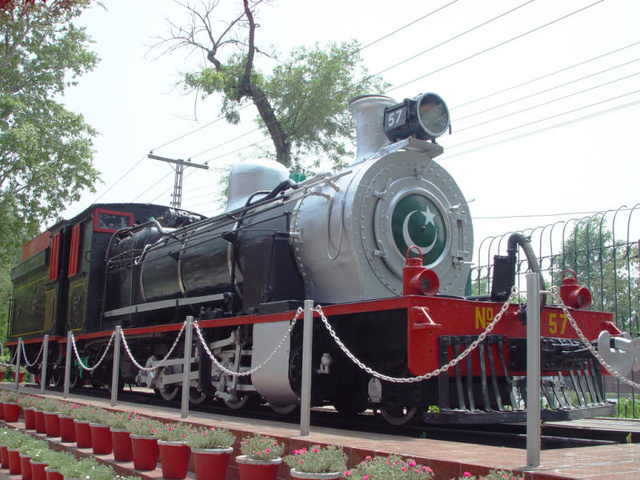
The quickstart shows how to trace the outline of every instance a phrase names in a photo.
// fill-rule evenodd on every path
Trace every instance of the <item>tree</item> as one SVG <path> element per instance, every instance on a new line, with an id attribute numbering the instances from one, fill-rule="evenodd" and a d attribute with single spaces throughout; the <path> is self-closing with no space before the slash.
<path id="1" fill-rule="evenodd" d="M 79 76 L 95 67 L 98 61 L 97 56 L 89 50 L 90 39 L 82 28 L 78 28 L 71 22 L 90 4 L 89 0 L 0 0 L 0 215 L 3 220 L 0 224 L 0 271 L 6 276 L 22 243 L 39 232 L 41 224 L 54 217 L 65 205 L 78 199 L 83 190 L 92 187 L 98 175 L 92 164 L 92 137 L 96 134 L 80 115 L 67 110 L 60 100 L 66 88 L 75 84 Z M 4 278 L 0 284 L 6 287 L 0 292 L 0 301 L 4 306 L 8 295 Z"/>
<path id="2" fill-rule="evenodd" d="M 614 244 L 613 234 L 599 217 L 592 217 L 577 222 L 572 232 L 564 242 L 562 253 L 553 259 L 553 285 L 560 285 L 563 273 L 568 269 L 575 271 L 579 284 L 588 287 L 592 294 L 592 308 L 614 313 L 616 322 L 621 329 L 638 333 L 638 307 L 640 303 L 640 283 L 638 265 L 638 245 L 616 240 Z"/>
<path id="3" fill-rule="evenodd" d="M 362 66 L 358 42 L 330 44 L 326 47 L 298 48 L 270 73 L 261 72 L 256 65 L 256 55 L 267 55 L 256 46 L 256 24 L 255 17 L 258 7 L 268 0 L 242 0 L 243 12 L 222 27 L 220 32 L 215 31 L 214 12 L 220 2 L 215 0 L 199 6 L 178 2 L 190 13 L 190 23 L 186 27 L 171 24 L 170 37 L 159 42 L 158 47 L 165 47 L 168 53 L 181 48 L 196 49 L 204 52 L 208 63 L 197 70 L 184 75 L 184 85 L 202 94 L 203 98 L 216 93 L 223 97 L 222 113 L 230 123 L 238 123 L 240 109 L 250 100 L 258 110 L 258 123 L 265 129 L 272 141 L 276 160 L 288 167 L 299 169 L 305 166 L 301 160 L 306 154 L 324 154 L 338 165 L 347 152 L 345 141 L 352 138 L 346 106 L 351 98 L 367 93 L 378 93 L 386 87 L 379 77 L 369 75 Z"/>

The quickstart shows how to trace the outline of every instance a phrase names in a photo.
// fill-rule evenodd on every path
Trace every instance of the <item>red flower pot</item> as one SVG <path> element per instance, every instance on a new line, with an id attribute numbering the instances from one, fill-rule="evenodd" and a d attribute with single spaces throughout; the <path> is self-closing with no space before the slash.
<path id="1" fill-rule="evenodd" d="M 92 448 L 92 439 L 90 425 L 88 421 L 84 421 L 76 419 L 75 418 L 74 422 L 76 438 L 76 443 L 78 448 Z"/>
<path id="2" fill-rule="evenodd" d="M 62 442 L 76 442 L 76 434 L 75 427 L 74 418 L 69 416 L 63 416 L 59 415 L 60 430 L 60 434 Z"/>
<path id="3" fill-rule="evenodd" d="M 131 440 L 134 468 L 138 470 L 145 471 L 155 470 L 157 466 L 159 453 L 158 443 L 156 437 L 150 436 L 144 436 L 131 434 L 130 437 Z"/>
<path id="4" fill-rule="evenodd" d="M 114 460 L 118 462 L 129 462 L 133 460 L 132 446 L 129 432 L 124 429 L 117 429 L 111 428 L 110 430 L 112 439 L 113 453 Z"/>
<path id="5" fill-rule="evenodd" d="M 43 412 L 44 414 L 46 435 L 51 438 L 60 437 L 60 425 L 59 416 L 57 412 Z"/>
<path id="6" fill-rule="evenodd" d="M 224 449 L 199 449 L 193 448 L 191 450 L 194 460 L 195 474 L 196 480 L 226 480 L 229 459 L 233 450 L 232 448 Z"/>
<path id="7" fill-rule="evenodd" d="M 64 480 L 64 476 L 57 471 L 56 470 L 52 470 L 47 467 L 45 467 L 46 476 L 46 480 Z"/>
<path id="8" fill-rule="evenodd" d="M 4 413 L 3 402 L 0 402 L 0 419 L 4 420 Z"/>
<path id="9" fill-rule="evenodd" d="M 188 470 L 190 455 L 190 448 L 182 442 L 165 441 L 159 440 L 158 445 L 163 478 L 167 480 L 182 480 L 186 478 Z"/>
<path id="10" fill-rule="evenodd" d="M 244 455 L 242 455 L 235 458 L 238 465 L 240 480 L 276 480 L 279 468 L 282 462 L 282 458 L 277 458 L 273 460 L 263 461 L 253 460 L 248 458 Z"/>
<path id="11" fill-rule="evenodd" d="M 20 408 L 17 404 L 13 403 L 3 403 L 4 421 L 7 422 L 18 422 L 20 415 Z"/>
<path id="12" fill-rule="evenodd" d="M 37 433 L 47 434 L 46 433 L 46 425 L 45 421 L 44 412 L 40 410 L 35 410 L 35 428 Z"/>
<path id="13" fill-rule="evenodd" d="M 20 455 L 18 449 L 8 449 L 9 467 L 9 474 L 16 475 L 21 474 L 21 468 Z"/>
<path id="14" fill-rule="evenodd" d="M 30 457 L 22 455 L 20 455 L 20 459 L 22 479 L 25 480 L 32 480 L 32 472 L 31 468 Z"/>
<path id="15" fill-rule="evenodd" d="M 25 426 L 25 429 L 30 430 L 35 430 L 36 428 L 35 416 L 35 412 L 33 407 L 24 407 L 23 410 Z"/>
<path id="16" fill-rule="evenodd" d="M 8 469 L 9 467 L 8 447 L 4 445 L 3 445 L 1 446 L 0 447 L 0 457 L 1 467 L 4 469 Z"/>
<path id="17" fill-rule="evenodd" d="M 103 455 L 112 453 L 112 443 L 110 427 L 106 425 L 94 423 L 90 423 L 91 438 L 93 451 L 94 455 Z"/>
<path id="18" fill-rule="evenodd" d="M 46 480 L 46 475 L 45 468 L 47 464 L 45 462 L 35 461 L 32 458 L 31 463 L 32 480 Z"/>

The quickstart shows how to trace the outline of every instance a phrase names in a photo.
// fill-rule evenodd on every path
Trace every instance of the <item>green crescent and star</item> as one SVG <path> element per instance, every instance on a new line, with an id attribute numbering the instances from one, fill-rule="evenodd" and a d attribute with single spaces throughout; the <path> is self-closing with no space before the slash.
<path id="1" fill-rule="evenodd" d="M 446 245 L 446 229 L 444 220 L 437 206 L 428 198 L 419 194 L 410 194 L 401 199 L 397 204 L 392 215 L 392 234 L 397 247 L 404 256 L 411 245 L 419 248 L 423 256 L 423 264 L 427 266 L 435 263 L 442 254 Z"/>

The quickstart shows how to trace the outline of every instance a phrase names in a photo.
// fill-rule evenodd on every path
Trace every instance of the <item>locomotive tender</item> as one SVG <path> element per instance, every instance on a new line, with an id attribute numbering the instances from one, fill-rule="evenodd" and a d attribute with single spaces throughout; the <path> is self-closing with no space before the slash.
<path id="1" fill-rule="evenodd" d="M 434 159 L 444 151 L 434 140 L 449 129 L 449 114 L 443 99 L 432 93 L 398 103 L 384 96 L 361 96 L 350 103 L 357 127 L 357 158 L 344 172 L 321 174 L 298 184 L 289 179 L 289 173 L 282 165 L 269 161 L 242 163 L 231 170 L 228 206 L 222 214 L 208 219 L 194 213 L 148 204 L 95 204 L 71 220 L 61 221 L 24 246 L 22 262 L 12 270 L 14 297 L 10 318 L 9 346 L 15 350 L 18 338 L 23 338 L 27 359 L 36 359 L 44 334 L 50 334 L 48 369 L 53 384 L 63 379 L 67 330 L 74 333 L 80 356 L 91 366 L 103 355 L 116 324 L 122 327 L 135 360 L 152 368 L 168 353 L 187 315 L 194 315 L 208 348 L 229 371 L 242 372 L 265 363 L 247 378 L 231 375 L 215 366 L 196 340 L 192 346 L 191 399 L 195 404 L 213 396 L 235 410 L 266 403 L 277 412 L 288 413 L 298 405 L 301 380 L 302 324 L 298 324 L 287 334 L 296 310 L 306 298 L 322 305 L 327 321 L 354 356 L 377 372 L 399 378 L 423 375 L 445 365 L 479 337 L 507 300 L 515 273 L 518 247 L 522 245 L 533 266 L 524 236 L 513 237 L 507 257 L 497 257 L 491 296 L 467 297 L 474 235 L 468 205 L 453 178 Z M 525 317 L 519 304 L 511 304 L 491 334 L 461 363 L 436 377 L 415 383 L 380 381 L 356 365 L 339 347 L 316 314 L 314 324 L 312 404 L 331 405 L 344 414 L 354 414 L 373 408 L 392 424 L 402 424 L 418 417 L 430 422 L 489 422 L 522 420 L 525 409 Z M 612 411 L 605 398 L 600 366 L 581 343 L 560 307 L 548 305 L 541 311 L 544 418 L 566 419 Z M 151 388 L 168 401 L 179 396 L 183 353 L 180 345 L 153 375 L 138 370 L 125 354 L 119 371 L 122 383 L 137 383 Z M 582 309 L 584 303 L 576 302 L 570 313 L 591 341 L 602 331 L 619 334 L 609 314 Z M 72 381 L 107 386 L 111 379 L 109 352 L 104 362 L 88 376 L 74 364 Z M 408 260 L 418 266 L 414 276 L 404 268 Z"/>

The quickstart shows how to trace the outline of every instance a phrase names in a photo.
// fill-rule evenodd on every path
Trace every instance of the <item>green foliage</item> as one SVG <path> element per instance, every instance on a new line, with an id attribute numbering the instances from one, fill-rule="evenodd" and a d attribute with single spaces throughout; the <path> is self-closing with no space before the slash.
<path id="1" fill-rule="evenodd" d="M 222 68 L 206 67 L 199 71 L 185 74 L 184 79 L 185 86 L 198 90 L 203 98 L 216 93 L 221 94 L 223 102 L 222 107 L 222 113 L 227 121 L 232 124 L 238 124 L 240 120 L 238 109 L 246 103 L 247 99 L 243 97 L 241 85 L 247 59 L 245 55 L 233 54 Z M 252 84 L 263 86 L 264 80 L 259 72 L 252 72 L 251 78 Z"/>
<path id="2" fill-rule="evenodd" d="M 569 236 L 564 242 L 562 254 L 553 259 L 553 272 L 552 283 L 560 286 L 563 272 L 568 269 L 575 271 L 579 285 L 588 287 L 592 294 L 592 308 L 614 313 L 617 325 L 623 330 L 638 336 L 638 306 L 640 302 L 640 279 L 637 268 L 638 244 L 627 244 L 616 239 L 614 244 L 613 234 L 599 217 L 593 217 L 578 222 Z"/>
<path id="3" fill-rule="evenodd" d="M 313 48 L 301 47 L 295 49 L 285 61 L 274 69 L 272 74 L 266 79 L 265 90 L 271 101 L 279 121 L 290 143 L 295 166 L 310 166 L 301 159 L 309 155 L 323 155 L 330 159 L 337 167 L 343 166 L 345 157 L 354 154 L 347 148 L 347 142 L 352 143 L 354 136 L 350 115 L 347 108 L 349 101 L 359 95 L 380 93 L 387 85 L 378 77 L 369 75 L 366 69 L 361 65 L 360 46 L 356 40 L 349 43 L 330 43 L 324 48 L 317 44 Z"/>
<path id="4" fill-rule="evenodd" d="M 299 472 L 312 473 L 328 473 L 337 472 L 341 473 L 346 470 L 347 456 L 341 449 L 335 446 L 329 446 L 322 448 L 317 445 L 307 448 L 303 448 L 299 450 L 294 450 L 292 455 L 287 455 L 284 459 L 285 463 Z"/>
<path id="5" fill-rule="evenodd" d="M 186 438 L 186 442 L 189 447 L 194 448 L 208 449 L 218 448 L 218 449 L 231 447 L 234 443 L 236 439 L 235 435 L 226 429 L 213 427 L 202 427 L 191 430 Z"/>
<path id="6" fill-rule="evenodd" d="M 203 51 L 209 63 L 198 70 L 184 74 L 183 85 L 188 89 L 198 91 L 203 98 L 215 94 L 222 97 L 222 115 L 233 125 L 240 121 L 239 110 L 251 101 L 258 111 L 257 122 L 273 143 L 273 151 L 261 152 L 294 169 L 295 173 L 304 173 L 324 160 L 330 160 L 337 168 L 342 167 L 346 157 L 351 153 L 346 145 L 353 139 L 348 104 L 351 99 L 362 94 L 378 94 L 387 86 L 379 77 L 370 75 L 362 65 L 359 44 L 355 41 L 348 43 L 330 43 L 326 46 L 300 47 L 291 52 L 287 58 L 278 58 L 279 64 L 270 71 L 260 69 L 258 62 L 265 52 L 256 45 L 256 24 L 254 18 L 258 8 L 265 0 L 257 0 L 250 6 L 246 2 L 244 13 L 215 32 L 214 26 L 221 23 L 215 17 L 217 2 L 203 2 L 199 5 L 184 4 L 192 25 L 179 27 L 172 24 L 172 38 L 161 41 L 160 45 L 170 44 L 166 51 L 171 52 L 181 47 Z M 314 160 L 305 160 L 312 155 Z"/>
<path id="7" fill-rule="evenodd" d="M 269 461 L 281 457 L 284 451 L 284 446 L 273 437 L 260 435 L 256 435 L 243 439 L 241 443 L 241 453 L 251 459 Z"/>
<path id="8" fill-rule="evenodd" d="M 146 436 L 154 436 L 158 430 L 162 425 L 159 421 L 152 419 L 148 417 L 137 415 L 132 415 L 130 423 L 126 427 L 128 431 L 132 434 Z"/>
<path id="9" fill-rule="evenodd" d="M 634 398 L 631 399 L 622 397 L 618 399 L 616 406 L 616 413 L 609 415 L 613 417 L 624 418 L 633 418 L 637 419 L 640 418 L 640 399 Z"/>
<path id="10" fill-rule="evenodd" d="M 4 220 L 0 225 L 0 307 L 0 317 L 4 322 L 9 294 L 8 267 L 16 260 L 20 244 L 38 233 L 42 223 L 52 218 L 67 204 L 78 199 L 82 190 L 91 187 L 98 177 L 92 165 L 92 138 L 96 133 L 84 120 L 81 115 L 68 111 L 60 101 L 65 89 L 75 84 L 79 76 L 95 67 L 99 58 L 89 50 L 90 39 L 82 28 L 75 27 L 72 21 L 90 4 L 89 0 L 56 0 L 45 2 L 13 0 L 0 13 L 0 96 L 0 217 Z"/>
<path id="11" fill-rule="evenodd" d="M 433 473 L 430 468 L 416 463 L 414 459 L 405 459 L 397 455 L 393 455 L 386 457 L 379 456 L 373 457 L 368 457 L 354 468 L 349 471 L 348 478 L 352 480 L 382 479 L 389 480 L 429 480 L 433 478 Z"/>

